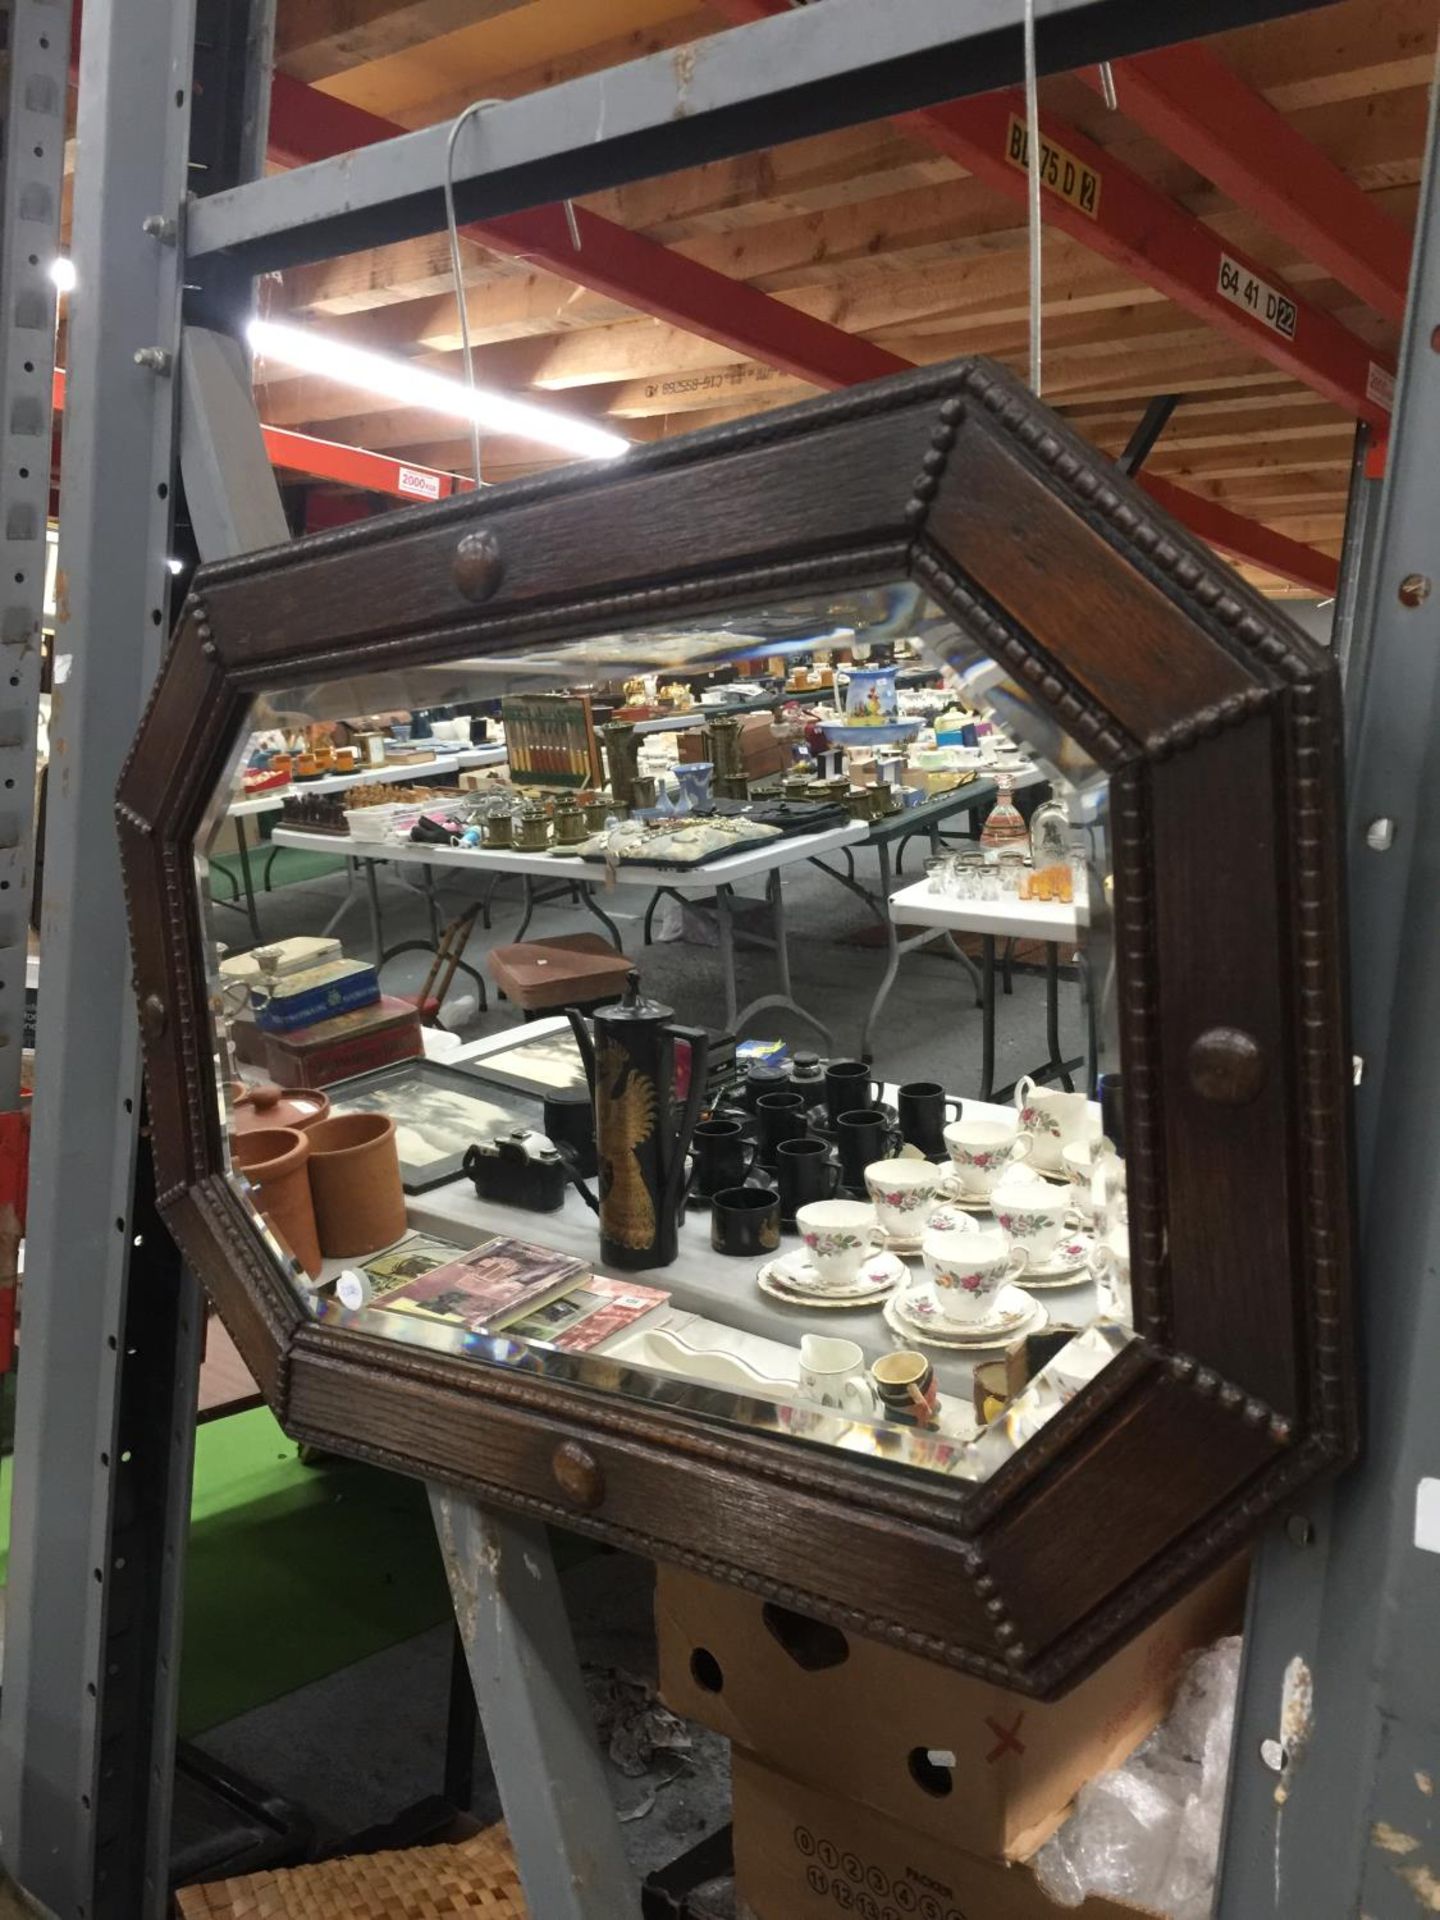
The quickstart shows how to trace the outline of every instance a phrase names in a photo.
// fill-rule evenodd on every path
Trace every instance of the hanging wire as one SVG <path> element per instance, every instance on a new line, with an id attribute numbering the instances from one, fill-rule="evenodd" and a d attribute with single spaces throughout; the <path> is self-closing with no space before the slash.
<path id="1" fill-rule="evenodd" d="M 1112 112 L 1118 111 L 1118 103 L 1112 66 L 1109 61 L 1102 61 L 1099 65 L 1099 75 L 1103 100 L 1107 109 Z"/>
<path id="2" fill-rule="evenodd" d="M 1042 389 L 1041 342 L 1042 246 L 1041 189 L 1041 154 L 1035 38 L 1035 0 L 1025 0 L 1024 23 L 1024 52 L 1028 161 L 1029 317 L 1029 379 L 1033 391 L 1038 397 Z"/>
<path id="3" fill-rule="evenodd" d="M 494 98 L 474 101 L 463 109 L 452 124 L 447 141 L 444 178 L 444 193 L 451 268 L 459 320 L 466 379 L 472 402 L 469 425 L 474 484 L 477 490 L 482 487 L 480 426 L 475 407 L 475 376 L 453 183 L 454 158 L 459 132 L 474 114 L 502 102 Z"/>

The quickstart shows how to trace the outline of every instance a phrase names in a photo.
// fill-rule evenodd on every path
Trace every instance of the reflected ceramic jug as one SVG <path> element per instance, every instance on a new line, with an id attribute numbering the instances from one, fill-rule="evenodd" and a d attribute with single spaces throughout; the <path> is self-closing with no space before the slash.
<path id="1" fill-rule="evenodd" d="M 1066 1171 L 1062 1156 L 1065 1146 L 1099 1137 L 1099 1118 L 1084 1093 L 1071 1093 L 1040 1086 L 1027 1074 L 1017 1082 L 1014 1097 L 1021 1129 L 1032 1140 L 1031 1161 L 1035 1167 L 1057 1174 Z"/>

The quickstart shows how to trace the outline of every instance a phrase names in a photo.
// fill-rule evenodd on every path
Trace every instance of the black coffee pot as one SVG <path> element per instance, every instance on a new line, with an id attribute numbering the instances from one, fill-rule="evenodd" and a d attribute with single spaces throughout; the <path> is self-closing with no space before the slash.
<path id="1" fill-rule="evenodd" d="M 578 1045 L 595 1108 L 596 1151 L 599 1167 L 599 1212 L 602 1264 L 627 1270 L 640 1270 L 668 1265 L 676 1259 L 690 1138 L 705 1095 L 710 1037 L 704 1030 L 673 1025 L 673 1009 L 642 997 L 638 973 L 630 973 L 622 1002 L 593 1012 L 594 1039 L 578 1009 L 566 1009 Z M 674 1090 L 676 1041 L 688 1043 L 690 1054 L 688 1096 L 677 1118 Z"/>

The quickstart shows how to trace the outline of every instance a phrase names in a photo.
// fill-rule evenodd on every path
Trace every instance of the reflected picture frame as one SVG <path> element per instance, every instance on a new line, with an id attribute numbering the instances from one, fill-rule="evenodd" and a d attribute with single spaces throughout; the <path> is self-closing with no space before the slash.
<path id="1" fill-rule="evenodd" d="M 1303 1483 L 1350 1460 L 1357 1446 L 1338 678 L 1333 660 L 998 366 L 966 359 L 636 451 L 610 467 L 580 466 L 372 520 L 202 569 L 194 578 L 119 787 L 117 809 L 161 1212 L 288 1433 L 750 1588 L 784 1605 L 1042 1697 L 1064 1690 L 1238 1548 Z M 227 1177 L 207 1002 L 207 941 L 194 849 L 263 690 L 505 653 L 900 579 L 913 581 L 1108 774 L 1113 851 L 1115 1000 L 1125 1100 L 1135 1340 L 985 1481 L 974 1485 L 711 1418 L 705 1393 L 657 1395 L 651 1404 L 606 1393 L 604 1368 L 486 1365 L 481 1356 L 404 1347 L 305 1308 Z"/>

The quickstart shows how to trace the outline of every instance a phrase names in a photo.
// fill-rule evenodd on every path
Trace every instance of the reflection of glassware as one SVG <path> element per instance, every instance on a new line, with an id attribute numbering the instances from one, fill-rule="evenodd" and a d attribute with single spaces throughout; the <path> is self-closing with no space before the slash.
<path id="1" fill-rule="evenodd" d="M 996 780 L 997 798 L 986 820 L 980 836 L 980 846 L 989 849 L 1019 846 L 1028 851 L 1029 835 L 1023 818 L 1013 802 L 1013 782 L 1010 776 L 1001 773 Z"/>
<path id="2" fill-rule="evenodd" d="M 1053 799 L 1041 802 L 1032 816 L 1029 829 L 1029 846 L 1031 863 L 1037 872 L 1054 866 L 1068 863 L 1071 850 L 1071 832 L 1067 810 L 1060 801 Z"/>

